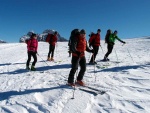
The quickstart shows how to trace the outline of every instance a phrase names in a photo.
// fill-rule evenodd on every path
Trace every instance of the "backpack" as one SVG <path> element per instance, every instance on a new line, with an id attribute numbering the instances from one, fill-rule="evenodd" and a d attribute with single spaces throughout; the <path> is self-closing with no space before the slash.
<path id="1" fill-rule="evenodd" d="M 69 51 L 72 51 L 72 46 L 73 44 L 71 43 L 75 42 L 75 37 L 80 34 L 78 33 L 80 32 L 79 29 L 75 29 L 71 31 L 71 33 L 68 44 L 69 48 Z"/>
<path id="2" fill-rule="evenodd" d="M 28 44 L 29 39 L 27 39 L 26 38 L 25 43 Z"/>
<path id="3" fill-rule="evenodd" d="M 52 36 L 52 34 L 48 34 L 45 41 L 49 43 Z"/>
<path id="4" fill-rule="evenodd" d="M 109 30 L 108 28 L 105 38 L 105 43 L 109 43 L 109 39 L 111 32 L 110 28 Z"/>
<path id="5" fill-rule="evenodd" d="M 89 33 L 89 37 L 91 38 L 89 38 L 89 46 L 92 46 L 94 44 L 95 40 L 95 37 L 93 40 L 91 37 L 93 37 L 95 34 L 95 36 L 97 35 L 93 32 L 92 31 L 90 35 Z M 92 42 L 90 42 L 91 41 L 92 39 Z"/>

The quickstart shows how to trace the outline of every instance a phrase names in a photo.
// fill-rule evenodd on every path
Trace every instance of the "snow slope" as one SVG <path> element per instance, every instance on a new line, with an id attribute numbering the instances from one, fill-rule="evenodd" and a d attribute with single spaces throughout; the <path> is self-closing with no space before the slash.
<path id="1" fill-rule="evenodd" d="M 99 94 L 97 95 L 76 89 L 74 94 L 74 99 L 70 99 L 73 97 L 73 89 L 66 86 L 68 76 L 70 69 L 71 63 L 70 65 L 71 59 L 66 51 L 68 51 L 67 42 L 59 42 L 55 51 L 55 62 L 48 62 L 42 61 L 47 59 L 48 48 L 48 44 L 40 41 L 38 52 L 40 56 L 38 56 L 38 61 L 36 65 L 38 71 L 34 72 L 29 72 L 25 70 L 25 68 L 27 57 L 26 48 L 26 44 L 22 43 L 4 44 L 0 44 L 0 109 L 0 113 L 149 113 L 150 111 L 150 45 L 150 39 L 139 38 L 137 39 L 126 39 L 127 44 L 122 46 L 122 44 L 116 41 L 116 43 L 113 52 L 109 57 L 111 61 L 109 62 L 99 62 L 103 57 L 107 47 L 102 40 L 102 44 L 103 52 L 100 47 L 97 59 L 98 65 L 104 66 L 104 68 L 98 68 L 93 66 L 87 65 L 87 70 L 84 77 L 86 84 L 97 89 L 106 91 L 106 93 L 102 95 Z M 86 53 L 87 63 L 91 55 L 90 53 Z"/>

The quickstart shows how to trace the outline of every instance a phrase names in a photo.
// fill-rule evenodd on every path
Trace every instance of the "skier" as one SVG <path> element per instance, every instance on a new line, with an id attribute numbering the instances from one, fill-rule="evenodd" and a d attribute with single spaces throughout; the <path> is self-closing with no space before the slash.
<path id="1" fill-rule="evenodd" d="M 49 51 L 47 61 L 54 61 L 54 54 L 55 46 L 57 42 L 57 34 L 58 34 L 56 30 L 54 33 L 54 34 L 51 35 L 49 42 Z M 51 53 L 51 57 L 50 59 L 50 55 Z"/>
<path id="2" fill-rule="evenodd" d="M 109 41 L 109 37 L 111 33 L 112 35 L 112 31 L 109 29 L 108 29 L 106 34 L 105 37 L 105 43 L 107 43 L 108 45 Z"/>
<path id="3" fill-rule="evenodd" d="M 37 53 L 38 43 L 36 34 L 33 33 L 28 41 L 26 41 L 27 45 L 28 55 L 28 59 L 26 65 L 26 69 L 30 70 L 30 69 L 29 65 L 31 60 L 31 55 L 34 59 L 34 60 L 31 66 L 31 70 L 34 71 L 37 69 L 34 67 L 37 61 L 37 54 L 36 56 Z"/>
<path id="4" fill-rule="evenodd" d="M 94 54 L 93 54 L 89 63 L 90 64 L 97 64 L 95 61 L 97 55 L 99 50 L 100 42 L 100 34 L 101 30 L 99 28 L 97 31 L 97 34 L 91 34 L 89 41 L 89 45 L 92 46 L 94 50 Z M 94 58 L 93 59 L 93 57 L 94 57 Z"/>
<path id="5" fill-rule="evenodd" d="M 112 52 L 115 42 L 116 39 L 121 42 L 125 44 L 127 42 L 125 42 L 118 38 L 116 29 L 113 34 L 112 32 L 111 34 L 111 30 L 106 31 L 109 33 L 106 34 L 107 38 L 106 36 L 105 41 L 107 44 L 107 48 L 108 50 L 106 54 L 105 55 L 103 60 L 105 61 L 109 61 L 108 57 L 111 52 Z"/>
<path id="6" fill-rule="evenodd" d="M 85 72 L 86 70 L 86 64 L 85 51 L 91 52 L 93 53 L 94 51 L 89 49 L 89 47 L 87 45 L 85 34 L 86 34 L 84 29 L 83 28 L 80 32 L 76 32 L 76 34 L 74 38 L 71 38 L 71 42 L 72 58 L 72 64 L 68 79 L 68 85 L 71 86 L 75 86 L 74 80 L 74 76 L 76 71 L 78 68 L 78 62 L 80 66 L 81 67 L 79 73 L 77 77 L 77 81 L 76 83 L 82 86 L 86 85 L 85 84 L 82 80 Z"/>

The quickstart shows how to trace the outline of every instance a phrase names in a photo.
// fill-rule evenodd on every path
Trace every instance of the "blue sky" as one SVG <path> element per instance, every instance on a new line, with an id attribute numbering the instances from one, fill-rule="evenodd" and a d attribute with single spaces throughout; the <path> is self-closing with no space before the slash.
<path id="1" fill-rule="evenodd" d="M 127 38 L 131 38 L 145 36 L 150 36 L 150 10 L 149 3 L 150 5 L 150 0 L 0 0 L 0 39 L 4 40 L 8 42 L 18 42 L 20 37 L 27 33 L 27 32 L 32 30 L 36 33 L 42 33 L 46 29 L 53 29 L 58 31 L 61 35 L 67 39 L 70 35 L 71 30 L 75 28 L 85 29 L 87 34 L 86 36 L 88 40 L 89 39 L 88 35 L 91 31 L 96 32 L 99 27 L 102 31 L 101 33 L 101 37 L 103 40 L 107 29 L 118 30 L 118 37 L 123 38 L 121 39 Z"/>

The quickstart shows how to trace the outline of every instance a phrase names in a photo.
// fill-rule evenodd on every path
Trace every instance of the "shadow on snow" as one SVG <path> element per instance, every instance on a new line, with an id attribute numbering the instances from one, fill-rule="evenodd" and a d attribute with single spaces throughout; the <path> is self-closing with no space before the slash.
<path id="1" fill-rule="evenodd" d="M 0 101 L 8 99 L 13 96 L 22 95 L 33 93 L 41 92 L 39 93 L 43 92 L 56 89 L 60 89 L 65 88 L 66 90 L 66 88 L 70 89 L 72 88 L 65 86 L 67 85 L 63 85 L 59 86 L 48 88 L 34 89 L 29 89 L 22 91 L 14 91 L 0 92 Z"/>
<path id="2" fill-rule="evenodd" d="M 71 64 L 61 64 L 63 65 L 59 65 L 45 66 L 35 68 L 38 70 L 36 71 L 34 72 L 43 71 L 54 69 L 66 69 L 71 68 Z M 4 72 L 0 73 L 1 74 L 20 74 L 30 72 L 28 70 L 24 69 L 17 69 L 17 70 L 9 72 Z"/>
<path id="3" fill-rule="evenodd" d="M 130 69 L 134 69 L 143 68 L 149 66 L 150 66 L 150 63 L 148 63 L 144 65 L 140 65 L 126 66 L 121 66 L 109 68 L 104 69 L 95 71 L 96 73 L 101 72 L 119 72 L 120 71 L 125 72 Z M 93 70 L 92 72 L 94 72 Z"/>

